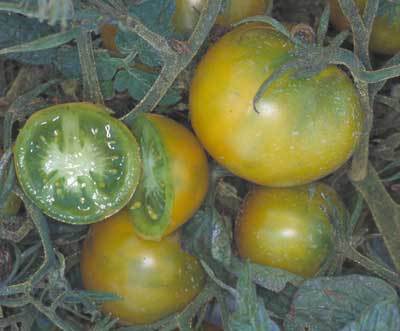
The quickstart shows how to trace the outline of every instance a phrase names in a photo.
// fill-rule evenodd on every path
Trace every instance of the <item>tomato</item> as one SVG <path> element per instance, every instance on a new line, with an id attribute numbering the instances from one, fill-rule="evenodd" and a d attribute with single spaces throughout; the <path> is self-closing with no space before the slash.
<path id="1" fill-rule="evenodd" d="M 210 49 L 199 63 L 190 87 L 189 107 L 192 125 L 201 143 L 214 159 L 238 176 L 259 184 L 273 186 L 289 186 L 308 183 L 331 173 L 343 164 L 352 154 L 358 142 L 363 122 L 363 117 L 358 94 L 352 82 L 345 73 L 335 66 L 330 66 L 311 78 L 296 78 L 290 73 L 285 74 L 270 86 L 257 105 L 258 111 L 253 108 L 253 99 L 261 85 L 279 66 L 290 58 L 289 53 L 294 47 L 288 39 L 268 25 L 259 23 L 241 25 L 225 35 Z"/>
<path id="2" fill-rule="evenodd" d="M 262 15 L 266 12 L 270 5 L 270 0 L 230 0 L 224 9 L 217 19 L 217 24 L 228 28 L 230 25 L 250 16 Z M 205 0 L 176 0 L 176 9 L 173 18 L 173 23 L 177 32 L 184 34 L 190 34 L 193 30 L 198 20 L 201 11 L 205 3 Z"/>
<path id="3" fill-rule="evenodd" d="M 338 215 L 338 221 L 344 220 L 346 213 L 345 207 L 333 189 L 323 183 L 314 183 L 312 184 L 290 188 L 272 188 L 258 187 L 252 190 L 246 198 L 236 224 L 235 234 L 236 244 L 241 257 L 247 258 L 256 263 L 287 270 L 305 277 L 311 277 L 318 271 L 334 247 L 334 228 L 330 221 L 331 215 Z"/>
<path id="4" fill-rule="evenodd" d="M 133 195 L 139 181 L 141 165 L 139 147 L 135 138 L 127 127 L 118 120 L 111 117 L 103 107 L 87 103 L 71 103 L 57 105 L 37 112 L 29 118 L 19 133 L 14 148 L 14 154 L 17 177 L 22 188 L 28 197 L 45 213 L 55 219 L 63 222 L 80 224 L 96 222 L 115 213 L 127 204 Z"/>
<path id="5" fill-rule="evenodd" d="M 125 323 L 138 324 L 148 324 L 180 311 L 198 295 L 205 283 L 205 274 L 197 259 L 183 251 L 180 247 L 178 233 L 166 237 L 159 242 L 143 240 L 135 234 L 127 212 L 124 210 L 104 221 L 92 225 L 83 246 L 81 260 L 81 270 L 83 282 L 85 289 L 113 293 L 121 297 L 121 300 L 105 302 L 102 306 L 102 310 L 119 318 Z"/>
<path id="6" fill-rule="evenodd" d="M 119 53 L 115 40 L 118 30 L 118 28 L 114 25 L 109 24 L 105 24 L 101 27 L 100 31 L 100 35 L 104 48 L 108 49 L 110 51 L 115 53 Z"/>
<path id="7" fill-rule="evenodd" d="M 143 175 L 137 191 L 134 196 L 129 206 L 129 212 L 139 235 L 147 239 L 158 239 L 173 232 L 190 218 L 200 206 L 207 192 L 208 186 L 208 163 L 204 150 L 193 134 L 182 125 L 164 116 L 153 114 L 148 114 L 137 117 L 132 127 L 133 132 L 140 142 L 143 162 Z"/>
<path id="8" fill-rule="evenodd" d="M 388 55 L 393 55 L 400 51 L 400 21 L 397 17 L 391 20 L 387 14 L 375 16 L 372 32 L 370 38 L 370 49 L 377 53 Z M 344 15 L 337 0 L 329 0 L 331 8 L 331 21 L 336 28 L 341 31 L 350 28 L 347 18 Z M 354 0 L 360 12 L 362 13 L 366 4 L 366 0 Z M 393 3 L 392 6 L 399 6 Z"/>

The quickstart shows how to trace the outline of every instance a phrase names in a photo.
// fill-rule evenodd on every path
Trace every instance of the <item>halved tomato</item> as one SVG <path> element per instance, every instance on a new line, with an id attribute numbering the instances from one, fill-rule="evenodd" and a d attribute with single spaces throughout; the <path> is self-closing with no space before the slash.
<path id="1" fill-rule="evenodd" d="M 17 177 L 24 192 L 42 211 L 54 219 L 68 223 L 84 224 L 96 222 L 114 214 L 127 204 L 136 189 L 139 180 L 141 167 L 139 147 L 135 138 L 130 131 L 123 123 L 109 115 L 104 107 L 87 103 L 69 103 L 54 106 L 37 112 L 30 117 L 18 135 L 14 148 L 14 154 Z"/>
<path id="2" fill-rule="evenodd" d="M 208 186 L 208 163 L 204 150 L 192 132 L 180 124 L 164 116 L 153 114 L 138 115 L 131 127 L 140 144 L 143 163 L 143 173 L 141 181 L 128 209 L 136 231 L 142 237 L 147 239 L 158 240 L 164 236 L 171 233 L 188 220 L 200 206 L 207 192 Z"/>

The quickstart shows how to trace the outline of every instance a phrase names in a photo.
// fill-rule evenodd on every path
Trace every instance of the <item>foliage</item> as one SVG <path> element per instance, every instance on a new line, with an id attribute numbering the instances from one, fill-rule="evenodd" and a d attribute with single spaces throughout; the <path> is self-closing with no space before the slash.
<path id="1" fill-rule="evenodd" d="M 133 1 L 111 0 L 9 0 L 0 2 L 0 92 L 7 90 L 7 94 L 0 97 L 0 307 L 0 329 L 25 330 L 172 330 L 178 326 L 182 331 L 197 328 L 206 317 L 208 308 L 218 306 L 221 323 L 225 330 L 329 330 L 353 331 L 396 330 L 400 328 L 399 301 L 396 290 L 400 287 L 400 227 L 398 183 L 400 164 L 398 152 L 399 97 L 396 93 L 396 81 L 387 81 L 400 75 L 400 55 L 390 59 L 372 58 L 368 50 L 368 41 L 374 18 L 398 4 L 388 0 L 369 0 L 364 15 L 359 14 L 353 0 L 340 0 L 340 4 L 352 27 L 351 39 L 354 46 L 345 48 L 349 33 L 328 34 L 329 8 L 321 14 L 315 42 L 307 43 L 290 32 L 278 21 L 266 16 L 250 18 L 246 21 L 263 21 L 271 24 L 294 41 L 296 46 L 291 60 L 264 82 L 254 99 L 255 111 L 258 99 L 272 82 L 288 70 L 295 70 L 299 77 L 310 77 L 332 63 L 347 67 L 359 91 L 366 118 L 362 140 L 349 169 L 342 169 L 327 180 L 335 184 L 352 210 L 345 233 L 339 233 L 335 256 L 317 278 L 306 280 L 285 271 L 253 264 L 237 258 L 232 240 L 234 211 L 247 189 L 247 185 L 214 165 L 210 193 L 202 208 L 183 229 L 183 246 L 199 258 L 208 275 L 208 282 L 203 292 L 184 310 L 153 325 L 129 327 L 118 325 L 116 320 L 101 313 L 98 308 L 103 301 L 117 299 L 113 294 L 84 291 L 80 282 L 78 268 L 80 245 L 88 227 L 62 224 L 48 218 L 24 195 L 16 181 L 11 149 L 18 127 L 34 112 L 55 102 L 84 100 L 100 103 L 115 102 L 117 115 L 127 124 L 131 124 L 137 113 L 167 110 L 182 117 L 178 109 L 186 109 L 185 86 L 192 62 L 205 44 L 218 34 L 211 30 L 223 0 L 209 0 L 203 11 L 196 29 L 187 41 L 177 40 L 171 24 L 175 0 L 151 0 Z M 114 23 L 119 29 L 116 40 L 120 54 L 114 55 L 103 49 L 97 35 L 103 23 Z M 9 197 L 15 193 L 25 206 L 11 217 L 3 212 Z M 384 249 L 375 249 L 371 241 L 382 238 Z M 229 192 L 220 188 L 235 187 Z"/>

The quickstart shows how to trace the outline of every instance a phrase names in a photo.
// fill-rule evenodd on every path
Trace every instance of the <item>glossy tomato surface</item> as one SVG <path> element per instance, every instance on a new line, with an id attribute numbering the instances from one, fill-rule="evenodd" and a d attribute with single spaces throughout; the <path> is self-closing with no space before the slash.
<path id="1" fill-rule="evenodd" d="M 350 157 L 358 142 L 363 120 L 358 94 L 351 80 L 337 67 L 331 66 L 311 78 L 299 79 L 287 74 L 275 81 L 264 94 L 257 106 L 257 112 L 253 106 L 253 99 L 261 85 L 280 65 L 289 59 L 289 53 L 294 47 L 287 38 L 266 24 L 246 24 L 238 27 L 228 33 L 210 48 L 199 64 L 191 84 L 189 105 L 192 125 L 202 144 L 215 160 L 240 177 L 259 184 L 273 186 L 289 186 L 307 183 L 331 173 L 343 164 Z"/>
<path id="2" fill-rule="evenodd" d="M 208 161 L 204 151 L 194 134 L 182 125 L 164 116 L 155 114 L 147 114 L 142 118 L 137 118 L 132 130 L 140 141 L 143 163 L 143 174 L 142 179 L 129 207 L 129 212 L 135 221 L 135 228 L 139 235 L 147 239 L 158 239 L 173 232 L 190 218 L 200 206 L 207 192 L 208 186 Z"/>
<path id="3" fill-rule="evenodd" d="M 139 146 L 129 129 L 120 121 L 110 116 L 104 107 L 86 103 L 70 103 L 58 105 L 38 111 L 29 118 L 19 133 L 14 148 L 14 155 L 16 171 L 19 182 L 26 195 L 45 213 L 54 219 L 68 223 L 81 224 L 92 223 L 103 219 L 117 212 L 127 204 L 133 195 L 139 181 L 141 169 Z"/>
<path id="4" fill-rule="evenodd" d="M 103 311 L 121 319 L 124 323 L 137 324 L 145 324 L 154 322 L 171 314 L 180 311 L 195 298 L 204 286 L 205 275 L 198 261 L 180 248 L 179 235 L 175 234 L 157 242 L 140 239 L 135 233 L 126 211 L 123 211 L 106 220 L 92 225 L 83 246 L 81 260 L 81 271 L 84 285 L 86 289 L 113 293 L 121 297 L 121 300 L 104 303 L 102 307 Z"/>
<path id="5" fill-rule="evenodd" d="M 251 191 L 245 200 L 242 211 L 237 221 L 235 235 L 237 248 L 241 257 L 247 258 L 256 263 L 287 270 L 296 274 L 307 277 L 313 276 L 320 268 L 334 247 L 334 229 L 329 218 L 333 215 L 338 215 L 338 221 L 344 221 L 346 213 L 345 208 L 333 188 L 321 183 L 318 183 L 290 188 L 266 188 L 258 187 Z"/>
<path id="6" fill-rule="evenodd" d="M 397 17 L 391 20 L 386 14 L 375 16 L 374 24 L 370 38 L 370 49 L 377 53 L 388 55 L 393 55 L 400 51 L 400 19 Z M 331 21 L 336 28 L 341 31 L 350 28 L 349 24 L 341 9 L 337 0 L 329 0 L 331 8 Z M 363 12 L 366 4 L 366 0 L 354 0 L 360 12 Z"/>
<path id="7" fill-rule="evenodd" d="M 247 17 L 258 15 L 263 15 L 269 7 L 270 1 L 268 0 L 230 0 L 224 9 L 217 19 L 217 24 L 227 27 Z M 201 11 L 205 3 L 205 0 L 176 0 L 176 10 L 172 20 L 175 28 L 179 33 L 190 34 L 193 30 L 198 20 Z"/>

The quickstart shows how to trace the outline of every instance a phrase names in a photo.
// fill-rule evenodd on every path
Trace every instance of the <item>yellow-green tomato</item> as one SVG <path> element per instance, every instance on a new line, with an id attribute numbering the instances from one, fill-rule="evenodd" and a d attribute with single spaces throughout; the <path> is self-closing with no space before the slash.
<path id="1" fill-rule="evenodd" d="M 224 9 L 217 19 L 217 24 L 226 27 L 247 17 L 258 15 L 263 15 L 267 10 L 269 8 L 270 0 L 228 0 Z M 193 30 L 198 20 L 201 11 L 205 3 L 205 0 L 176 0 L 176 9 L 173 18 L 173 24 L 178 33 L 190 34 Z"/>
<path id="2" fill-rule="evenodd" d="M 256 111 L 253 105 L 253 100 L 262 83 L 281 65 L 290 59 L 290 52 L 294 46 L 287 38 L 268 25 L 251 23 L 239 26 L 227 34 L 211 47 L 200 62 L 191 84 L 189 105 L 192 125 L 202 144 L 215 160 L 235 174 L 250 181 L 263 185 L 283 187 L 304 184 L 325 176 L 336 170 L 351 156 L 358 142 L 363 122 L 363 117 L 358 94 L 350 78 L 336 66 L 330 66 L 311 78 L 297 78 L 290 72 L 276 80 L 267 90 L 258 102 Z"/>
<path id="3" fill-rule="evenodd" d="M 165 116 L 154 114 L 146 114 L 137 116 L 132 127 L 133 132 L 140 142 L 143 164 L 143 174 L 138 189 L 127 207 L 136 231 L 143 239 L 157 240 L 171 233 L 187 221 L 199 208 L 207 192 L 208 186 L 208 160 L 203 148 L 193 133 L 181 124 Z"/>
<path id="4" fill-rule="evenodd" d="M 392 20 L 386 15 L 380 15 L 375 17 L 372 32 L 370 38 L 370 49 L 377 53 L 388 55 L 393 55 L 400 51 L 400 19 L 398 16 Z M 344 15 L 337 0 L 329 0 L 331 8 L 331 21 L 336 28 L 341 31 L 350 28 L 347 18 Z M 355 0 L 355 2 L 361 14 L 366 6 L 366 0 Z"/>
<path id="5" fill-rule="evenodd" d="M 202 268 L 197 259 L 182 250 L 180 246 L 178 233 L 167 237 L 158 242 L 143 240 L 136 235 L 130 222 L 126 211 L 124 210 L 108 219 L 91 226 L 83 246 L 81 260 L 81 272 L 85 289 L 113 293 L 119 296 L 122 300 L 105 302 L 102 306 L 102 310 L 119 318 L 122 322 L 130 324 L 145 324 L 154 322 L 172 314 L 180 311 L 195 298 L 202 289 L 205 282 L 205 275 Z"/>
<path id="6" fill-rule="evenodd" d="M 256 263 L 286 270 L 305 277 L 313 276 L 320 268 L 334 247 L 334 229 L 329 217 L 336 215 L 339 222 L 344 220 L 346 211 L 343 204 L 333 189 L 321 182 L 307 185 L 290 188 L 268 188 L 258 187 L 251 191 L 245 200 L 242 211 L 237 220 L 235 233 L 236 243 L 240 256 Z"/>
<path id="7" fill-rule="evenodd" d="M 208 161 L 205 152 L 195 136 L 186 128 L 182 125 L 164 116 L 153 114 L 146 115 L 154 124 L 158 129 L 167 152 L 169 156 L 174 194 L 171 221 L 165 233 L 170 234 L 188 220 L 197 210 L 203 201 L 208 189 L 209 180 L 208 177 Z"/>

